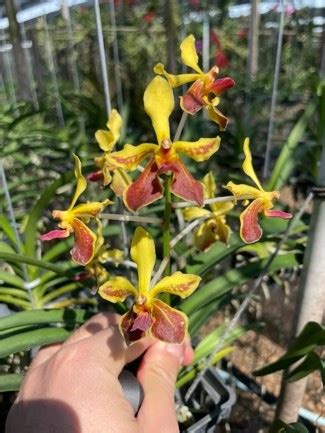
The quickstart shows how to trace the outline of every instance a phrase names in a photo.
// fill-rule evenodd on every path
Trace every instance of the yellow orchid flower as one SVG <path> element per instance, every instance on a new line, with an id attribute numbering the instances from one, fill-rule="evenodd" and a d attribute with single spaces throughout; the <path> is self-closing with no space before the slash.
<path id="1" fill-rule="evenodd" d="M 87 182 L 85 178 L 82 174 L 82 168 L 81 163 L 78 157 L 74 154 L 75 164 L 75 176 L 77 181 L 75 193 L 68 209 L 64 211 L 56 210 L 52 212 L 53 218 L 60 220 L 58 224 L 60 229 L 51 231 L 41 236 L 41 241 L 46 241 L 59 238 L 66 238 L 73 232 L 75 244 L 71 252 L 72 258 L 75 262 L 85 266 L 92 260 L 95 252 L 97 237 L 86 225 L 91 218 L 96 218 L 105 207 L 112 202 L 108 199 L 102 202 L 91 202 L 82 204 L 75 206 L 78 199 L 85 190 L 87 186 Z"/>
<path id="2" fill-rule="evenodd" d="M 221 130 L 225 130 L 228 122 L 228 119 L 217 108 L 220 102 L 220 97 L 223 92 L 229 88 L 233 87 L 235 83 L 233 79 L 229 77 L 225 77 L 221 79 L 216 78 L 219 72 L 219 68 L 215 65 L 206 73 L 202 71 L 198 64 L 198 57 L 195 45 L 195 39 L 193 35 L 188 35 L 182 42 L 180 46 L 182 63 L 187 66 L 193 69 L 196 73 L 187 74 L 173 75 L 166 72 L 163 64 L 159 63 L 154 67 L 154 73 L 165 76 L 172 88 L 174 88 L 195 81 L 189 89 L 184 95 L 180 97 L 180 104 L 182 109 L 189 114 L 194 115 L 203 107 L 207 109 L 208 113 L 210 119 L 218 124 Z"/>
<path id="3" fill-rule="evenodd" d="M 196 247 L 200 250 L 205 251 L 216 241 L 220 241 L 226 244 L 228 243 L 231 232 L 230 228 L 226 222 L 226 215 L 234 206 L 233 201 L 226 201 L 228 202 L 216 203 L 210 203 L 210 210 L 195 207 L 183 209 L 184 220 L 190 221 L 198 218 L 207 217 L 194 233 L 194 242 Z M 205 198 L 210 199 L 215 197 L 217 189 L 212 172 L 209 172 L 203 179 L 203 183 L 205 186 Z"/>
<path id="4" fill-rule="evenodd" d="M 245 184 L 234 184 L 233 182 L 229 182 L 226 186 L 231 192 L 237 200 L 247 199 L 247 197 L 251 197 L 253 200 L 240 215 L 240 235 L 244 242 L 251 243 L 258 241 L 262 235 L 262 230 L 258 222 L 258 214 L 263 212 L 266 217 L 276 217 L 284 219 L 290 219 L 293 215 L 278 209 L 272 210 L 273 206 L 273 200 L 279 199 L 280 195 L 279 191 L 272 191 L 268 192 L 264 190 L 255 173 L 252 163 L 252 157 L 249 146 L 249 138 L 245 138 L 243 149 L 245 157 L 242 167 L 245 174 L 250 177 L 257 187 L 253 187 Z"/>
<path id="5" fill-rule="evenodd" d="M 199 285 L 201 278 L 195 275 L 176 272 L 170 276 L 165 277 L 154 286 L 150 288 L 150 282 L 156 258 L 154 241 L 150 234 L 141 227 L 137 227 L 132 240 L 131 251 L 131 258 L 137 264 L 138 282 L 137 288 L 126 278 L 119 276 L 113 277 L 104 283 L 99 289 L 99 294 L 105 299 L 113 303 L 122 302 L 129 296 L 134 297 L 134 303 L 130 311 L 123 315 L 120 322 L 120 330 L 128 343 L 139 339 L 146 335 L 150 335 L 162 341 L 173 343 L 182 343 L 186 335 L 188 319 L 185 314 L 171 307 L 156 297 L 161 293 L 167 293 L 177 295 L 183 298 L 190 296 Z"/>
<path id="6" fill-rule="evenodd" d="M 180 159 L 179 154 L 182 153 L 198 162 L 206 160 L 220 148 L 220 138 L 202 138 L 195 142 L 179 141 L 172 143 L 170 136 L 169 118 L 174 108 L 174 99 L 172 90 L 166 80 L 157 75 L 149 84 L 144 93 L 144 102 L 145 110 L 151 119 L 156 135 L 158 144 L 148 143 L 143 143 L 137 146 L 126 144 L 121 151 L 111 153 L 107 158 L 110 163 L 129 171 L 135 170 L 141 161 L 149 156 L 151 157 L 144 170 L 136 180 L 124 190 L 124 204 L 131 210 L 136 210 L 153 202 L 161 197 L 163 189 L 160 182 L 159 175 L 169 173 L 173 174 L 171 189 L 172 193 L 186 200 L 192 201 L 201 206 L 204 200 L 204 189 L 202 183 L 194 179 Z"/>
<path id="7" fill-rule="evenodd" d="M 117 167 L 108 161 L 107 157 L 113 150 L 120 137 L 121 130 L 123 123 L 122 118 L 116 109 L 113 109 L 107 123 L 108 130 L 98 130 L 95 135 L 96 140 L 104 155 L 95 158 L 95 163 L 99 170 L 88 175 L 87 179 L 93 182 L 102 181 L 104 186 L 110 185 L 111 189 L 119 196 L 123 195 L 124 189 L 131 183 L 131 179 L 123 169 Z"/>

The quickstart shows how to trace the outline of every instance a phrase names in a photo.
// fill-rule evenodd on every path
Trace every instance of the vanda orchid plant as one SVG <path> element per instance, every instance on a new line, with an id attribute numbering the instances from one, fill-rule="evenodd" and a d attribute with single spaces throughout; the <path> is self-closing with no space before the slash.
<path id="1" fill-rule="evenodd" d="M 171 294 L 184 298 L 190 296 L 199 286 L 201 279 L 198 275 L 177 272 L 170 273 L 171 250 L 175 244 L 175 239 L 179 239 L 187 233 L 186 229 L 182 231 L 171 241 L 171 224 L 174 208 L 183 208 L 184 221 L 197 220 L 199 224 L 194 233 L 194 245 L 198 250 L 205 251 L 216 241 L 224 242 L 226 249 L 231 232 L 227 215 L 240 203 L 244 208 L 240 215 L 240 236 L 245 243 L 254 243 L 262 237 L 262 231 L 258 219 L 259 215 L 288 219 L 291 215 L 281 210 L 272 209 L 280 194 L 276 191 L 265 192 L 255 173 L 248 138 L 244 143 L 244 154 L 243 171 L 257 185 L 227 183 L 225 187 L 233 194 L 229 197 L 216 197 L 217 189 L 216 182 L 212 172 L 206 174 L 202 182 L 192 176 L 181 155 L 187 156 L 198 163 L 214 157 L 222 142 L 219 136 L 200 138 L 192 142 L 171 139 L 169 119 L 174 109 L 174 88 L 187 83 L 194 82 L 180 100 L 181 109 L 194 116 L 202 107 L 207 110 L 211 120 L 218 124 L 221 131 L 227 127 L 228 119 L 217 109 L 221 94 L 235 84 L 231 77 L 218 78 L 218 69 L 215 65 L 207 74 L 200 69 L 193 34 L 184 39 L 180 46 L 182 62 L 196 72 L 188 74 L 172 75 L 166 72 L 162 64 L 156 65 L 153 71 L 157 74 L 148 85 L 144 93 L 144 108 L 151 120 L 156 137 L 156 143 L 147 142 L 136 145 L 126 143 L 121 150 L 113 151 L 120 137 L 122 118 L 115 109 L 108 118 L 107 130 L 97 131 L 96 138 L 103 154 L 94 160 L 98 170 L 88 176 L 88 180 L 99 181 L 103 187 L 110 187 L 114 194 L 122 199 L 126 209 L 134 213 L 160 199 L 164 204 L 164 217 L 158 227 L 162 232 L 162 253 L 159 267 L 155 273 L 156 251 L 161 251 L 149 230 L 137 226 L 133 236 L 130 250 L 129 273 L 136 267 L 138 276 L 136 285 L 132 275 L 128 278 L 123 275 L 109 274 L 103 265 L 106 259 L 120 261 L 123 253 L 113 253 L 105 246 L 102 233 L 101 214 L 104 208 L 113 203 L 109 199 L 99 202 L 90 202 L 76 205 L 77 201 L 86 188 L 87 180 L 83 175 L 80 160 L 75 156 L 75 173 L 77 184 L 73 200 L 66 211 L 53 210 L 53 217 L 58 220 L 59 230 L 54 230 L 42 236 L 42 241 L 74 235 L 74 246 L 71 252 L 72 260 L 85 268 L 89 275 L 97 274 L 98 292 L 101 297 L 112 303 L 122 303 L 130 296 L 134 300 L 120 320 L 120 330 L 128 344 L 149 334 L 164 342 L 181 343 L 186 336 L 188 319 L 185 314 L 170 306 Z M 125 213 L 114 218 L 128 221 L 149 222 L 150 218 Z M 93 220 L 97 226 L 97 233 L 88 227 Z M 129 172 L 136 172 L 131 179 Z"/>

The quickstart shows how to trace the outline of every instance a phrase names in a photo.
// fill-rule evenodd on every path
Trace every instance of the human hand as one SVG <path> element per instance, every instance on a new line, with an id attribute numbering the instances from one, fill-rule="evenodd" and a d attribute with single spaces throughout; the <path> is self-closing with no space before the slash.
<path id="1" fill-rule="evenodd" d="M 29 369 L 16 401 L 10 411 L 6 426 L 6 433 L 152 433 L 175 433 L 179 431 L 175 413 L 174 396 L 177 371 L 181 364 L 186 365 L 192 361 L 193 351 L 188 341 L 182 345 L 168 344 L 145 338 L 127 347 L 117 327 L 119 316 L 114 314 L 102 313 L 95 316 L 74 332 L 66 342 L 49 346 L 40 350 Z M 118 377 L 125 365 L 142 355 L 144 354 L 136 376 L 144 389 L 144 400 L 136 417 L 130 404 L 125 398 Z"/>

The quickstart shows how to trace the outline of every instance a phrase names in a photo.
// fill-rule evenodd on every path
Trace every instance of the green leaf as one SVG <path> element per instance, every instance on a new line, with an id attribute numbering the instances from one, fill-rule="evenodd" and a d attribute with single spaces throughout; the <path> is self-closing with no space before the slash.
<path id="1" fill-rule="evenodd" d="M 43 324 L 64 324 L 72 327 L 76 324 L 82 324 L 94 314 L 82 309 L 71 310 L 73 309 L 58 309 L 56 310 L 36 310 L 25 312 L 19 312 L 0 318 L 0 331 L 21 326 Z"/>
<path id="2" fill-rule="evenodd" d="M 0 392 L 16 391 L 19 390 L 19 389 L 24 378 L 24 374 L 20 373 L 18 374 L 1 374 L 0 377 Z"/>
<path id="3" fill-rule="evenodd" d="M 0 280 L 6 283 L 22 289 L 24 288 L 24 281 L 19 277 L 18 276 L 5 271 L 0 271 Z M 2 257 L 2 253 L 0 253 L 0 260 Z M 16 256 L 11 254 L 10 254 L 10 256 Z M 7 255 L 5 252 L 4 255 Z"/>
<path id="4" fill-rule="evenodd" d="M 45 261 L 36 259 L 35 258 L 23 255 L 17 254 L 4 253 L 0 252 L 0 259 L 10 262 L 12 262 L 16 263 L 16 262 L 28 264 L 35 266 L 39 268 L 47 269 L 61 275 L 68 275 L 68 272 L 63 268 L 57 265 L 49 263 Z"/>
<path id="5" fill-rule="evenodd" d="M 11 354 L 26 350 L 36 346 L 40 346 L 50 344 L 56 342 L 61 342 L 66 340 L 69 336 L 70 332 L 63 328 L 53 328 L 48 327 L 40 329 L 25 332 L 9 337 L 0 339 L 0 358 L 7 356 Z"/>
<path id="6" fill-rule="evenodd" d="M 280 420 L 275 420 L 270 429 L 270 433 L 309 433 L 307 429 L 301 423 L 297 423 L 287 424 Z"/>
<path id="7" fill-rule="evenodd" d="M 310 352 L 300 364 L 286 375 L 285 379 L 286 378 L 288 382 L 293 382 L 299 380 L 317 370 L 318 370 L 322 371 L 323 366 L 321 361 L 318 355 L 314 352 Z"/>
<path id="8" fill-rule="evenodd" d="M 252 279 L 257 278 L 264 269 L 268 259 L 263 259 L 228 271 L 223 275 L 214 279 L 202 287 L 199 287 L 197 291 L 189 298 L 180 303 L 180 308 L 188 315 L 205 306 L 208 306 L 212 301 L 228 292 Z M 297 266 L 297 262 L 294 254 L 288 254 L 278 255 L 273 260 L 269 267 L 269 272 L 277 271 L 284 268 L 291 268 Z"/>
<path id="9" fill-rule="evenodd" d="M 311 101 L 304 110 L 304 112 L 292 130 L 283 146 L 280 154 L 273 169 L 272 174 L 267 186 L 266 190 L 279 190 L 287 181 L 297 164 L 297 147 L 304 134 L 309 121 L 314 112 L 316 107 L 314 101 Z M 301 152 L 298 158 L 302 157 Z"/>
<path id="10" fill-rule="evenodd" d="M 8 238 L 12 243 L 14 245 L 17 247 L 16 237 L 15 236 L 14 231 L 10 224 L 9 220 L 7 219 L 5 215 L 1 214 L 3 215 L 0 215 L 0 226 Z"/>

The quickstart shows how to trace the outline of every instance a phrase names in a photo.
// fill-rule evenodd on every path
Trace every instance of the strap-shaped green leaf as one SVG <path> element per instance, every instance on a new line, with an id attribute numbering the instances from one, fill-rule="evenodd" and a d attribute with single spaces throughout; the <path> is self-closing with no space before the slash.
<path id="1" fill-rule="evenodd" d="M 19 389 L 24 378 L 24 374 L 20 373 L 21 374 L 6 374 L 0 375 L 0 392 L 15 391 L 19 390 Z"/>

